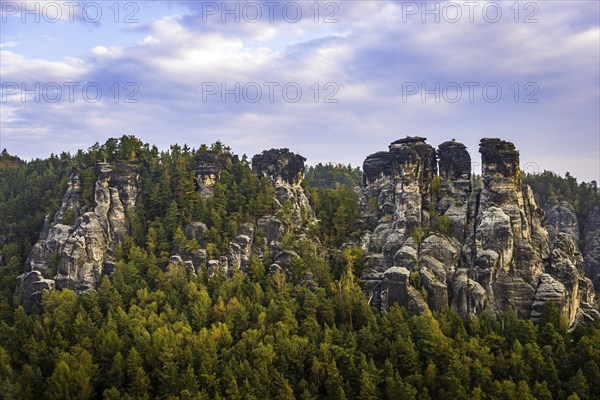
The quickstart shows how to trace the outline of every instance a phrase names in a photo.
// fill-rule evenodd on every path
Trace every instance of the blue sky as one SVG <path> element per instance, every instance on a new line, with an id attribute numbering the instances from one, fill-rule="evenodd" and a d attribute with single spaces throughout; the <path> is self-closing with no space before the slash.
<path id="1" fill-rule="evenodd" d="M 407 135 L 425 136 L 433 146 L 453 138 L 466 144 L 475 163 L 479 162 L 478 142 L 481 137 L 500 137 L 514 142 L 520 151 L 522 167 L 530 171 L 549 169 L 562 174 L 567 171 L 582 180 L 600 180 L 600 13 L 598 1 L 461 2 L 313 1 L 170 1 L 1 1 L 0 69 L 2 85 L 0 105 L 0 146 L 26 159 L 88 147 L 110 137 L 133 134 L 164 149 L 176 142 L 194 147 L 221 139 L 237 153 L 252 155 L 269 148 L 286 147 L 305 156 L 309 163 L 332 161 L 360 165 L 366 156 Z"/>

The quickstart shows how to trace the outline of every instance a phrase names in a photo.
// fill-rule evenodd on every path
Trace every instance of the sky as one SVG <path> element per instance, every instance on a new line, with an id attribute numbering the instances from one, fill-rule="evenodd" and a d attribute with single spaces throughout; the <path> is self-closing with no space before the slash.
<path id="1" fill-rule="evenodd" d="M 482 137 L 497 137 L 514 142 L 521 154 L 521 167 L 528 172 L 553 171 L 562 175 L 568 171 L 582 181 L 600 180 L 600 1 L 538 1 L 268 1 L 0 1 L 0 147 L 25 159 L 42 158 L 65 151 L 74 152 L 128 133 L 163 150 L 176 143 L 197 147 L 220 140 L 236 153 L 251 156 L 266 149 L 285 147 L 307 158 L 307 163 L 330 162 L 360 166 L 367 156 L 408 135 L 426 137 L 433 147 L 453 138 L 466 144 L 477 172 L 479 167 L 478 143 Z"/>

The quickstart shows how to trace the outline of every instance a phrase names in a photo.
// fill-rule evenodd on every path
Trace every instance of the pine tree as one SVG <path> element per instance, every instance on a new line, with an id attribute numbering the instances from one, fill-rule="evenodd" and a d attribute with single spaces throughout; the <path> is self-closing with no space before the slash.
<path id="1" fill-rule="evenodd" d="M 568 390 L 575 394 L 582 400 L 588 400 L 589 388 L 587 382 L 581 368 L 580 368 L 574 376 L 570 380 L 567 385 Z"/>

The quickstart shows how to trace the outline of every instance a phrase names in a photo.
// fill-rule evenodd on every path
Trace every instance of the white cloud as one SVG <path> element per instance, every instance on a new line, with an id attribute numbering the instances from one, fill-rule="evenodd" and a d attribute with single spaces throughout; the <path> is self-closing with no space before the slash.
<path id="1" fill-rule="evenodd" d="M 60 61 L 50 61 L 42 59 L 30 59 L 18 53 L 6 50 L 1 50 L 0 55 L 3 79 L 5 81 L 28 82 L 47 82 L 51 81 L 66 82 L 81 78 L 89 69 L 84 60 L 74 57 L 68 57 Z"/>
<path id="2" fill-rule="evenodd" d="M 0 49 L 5 48 L 13 48 L 18 46 L 18 42 L 14 41 L 7 41 L 3 42 L 0 42 Z"/>

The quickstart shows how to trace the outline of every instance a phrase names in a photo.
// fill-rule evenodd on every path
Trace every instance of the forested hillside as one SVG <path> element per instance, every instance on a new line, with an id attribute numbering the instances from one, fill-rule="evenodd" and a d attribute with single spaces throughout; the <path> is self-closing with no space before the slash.
<path id="1" fill-rule="evenodd" d="M 362 228 L 360 204 L 362 177 L 359 168 L 323 164 L 308 168 L 300 189 L 297 175 L 270 170 L 272 165 L 293 165 L 299 159 L 286 151 L 262 154 L 253 164 L 261 163 L 262 170 L 255 170 L 246 156 L 239 157 L 220 142 L 196 149 L 175 145 L 163 152 L 128 135 L 78 153 L 27 162 L 3 152 L 1 156 L 0 207 L 1 283 L 0 314 L 0 397 L 11 399 L 449 399 L 600 399 L 600 321 L 570 329 L 557 304 L 546 302 L 538 322 L 520 319 L 512 312 L 496 316 L 487 314 L 459 316 L 452 308 L 415 315 L 396 305 L 383 312 L 375 311 L 361 286 L 361 277 L 369 261 L 360 241 Z M 67 279 L 63 290 L 44 290 L 26 313 L 17 281 L 41 232 L 69 227 L 70 237 L 84 228 L 86 221 L 102 211 L 102 200 L 110 204 L 108 225 L 114 232 L 105 245 L 104 268 L 96 290 L 77 286 Z M 592 208 L 594 184 L 570 192 L 581 218 Z M 69 260 L 60 254 L 39 272 L 46 278 L 60 277 Z M 527 177 L 541 203 L 552 195 L 541 177 Z M 135 206 L 126 207 L 126 193 L 131 183 L 123 177 L 137 179 Z M 275 248 L 286 256 L 272 261 Z M 115 206 L 115 198 L 123 199 L 123 210 Z M 560 199 L 567 193 L 554 188 L 555 196 Z M 249 239 L 251 252 L 242 248 Z M 100 196 L 105 188 L 110 200 Z M 215 261 L 229 258 L 225 266 Z"/>
<path id="2" fill-rule="evenodd" d="M 523 182 L 531 187 L 539 204 L 543 204 L 550 237 L 553 241 L 560 232 L 567 232 L 575 239 L 584 259 L 585 271 L 587 276 L 593 281 L 598 299 L 600 292 L 600 191 L 595 181 L 578 183 L 576 178 L 567 173 L 564 178 L 548 171 L 538 174 L 529 174 L 525 177 Z"/>
<path id="3" fill-rule="evenodd" d="M 578 183 L 576 178 L 572 176 L 567 172 L 565 178 L 549 171 L 545 171 L 539 174 L 527 174 L 524 179 L 523 182 L 531 187 L 536 197 L 536 200 L 548 210 L 562 202 L 567 203 L 572 206 L 578 224 L 580 237 L 583 238 L 590 215 L 596 207 L 600 206 L 600 192 L 596 181 Z M 580 247 L 585 247 L 583 240 Z"/>

